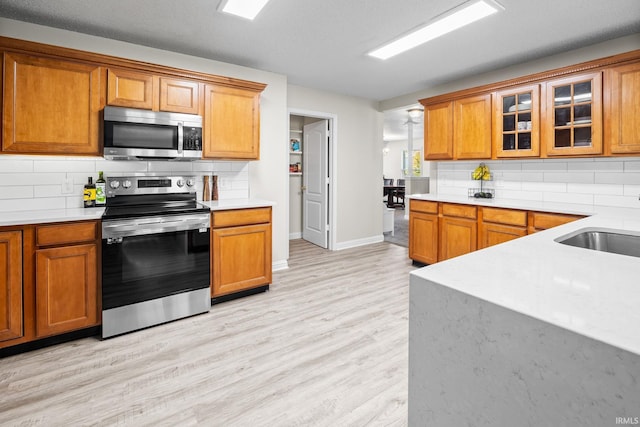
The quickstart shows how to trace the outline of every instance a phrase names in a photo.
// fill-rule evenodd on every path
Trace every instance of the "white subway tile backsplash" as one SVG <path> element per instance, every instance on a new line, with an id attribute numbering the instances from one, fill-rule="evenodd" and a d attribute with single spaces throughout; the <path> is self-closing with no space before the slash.
<path id="1" fill-rule="evenodd" d="M 0 212 L 5 211 L 40 209 L 78 208 L 83 206 L 82 191 L 89 175 L 96 181 L 99 171 L 104 171 L 105 177 L 131 175 L 135 176 L 188 175 L 196 176 L 198 198 L 202 200 L 203 186 L 202 175 L 218 175 L 224 179 L 225 189 L 219 188 L 219 199 L 249 198 L 249 161 L 210 161 L 206 160 L 191 162 L 145 161 L 116 161 L 106 160 L 100 157 L 91 158 L 40 156 L 2 156 L 0 158 Z M 70 179 L 73 184 L 73 192 L 69 194 L 62 194 L 64 179 Z"/>
<path id="2" fill-rule="evenodd" d="M 492 171 L 495 179 L 487 185 L 496 189 L 496 198 L 530 200 L 560 201 L 574 203 L 640 207 L 638 199 L 640 192 L 640 157 L 632 158 L 612 158 L 536 159 L 493 161 L 486 161 Z M 442 194 L 462 196 L 463 189 L 478 186 L 468 179 L 468 175 L 479 162 L 439 162 L 434 169 L 437 173 L 437 191 Z"/>
<path id="3" fill-rule="evenodd" d="M 522 182 L 521 187 L 522 191 L 550 192 L 554 192 L 559 193 L 567 191 L 567 183 L 560 183 L 538 182 Z"/>
<path id="4" fill-rule="evenodd" d="M 30 199 L 9 199 L 3 200 L 0 204 L 0 212 L 16 211 L 21 210 L 65 209 L 65 198 L 32 198 Z"/>
<path id="5" fill-rule="evenodd" d="M 640 185 L 635 185 L 631 184 L 633 185 L 623 185 L 623 195 L 628 196 L 634 196 L 637 198 L 640 194 Z"/>
<path id="6" fill-rule="evenodd" d="M 631 172 L 607 173 L 601 172 L 603 173 L 595 173 L 595 183 L 600 184 L 616 184 L 620 185 L 629 184 L 640 184 L 640 172 Z"/>
<path id="7" fill-rule="evenodd" d="M 579 161 L 573 161 L 568 163 L 568 171 L 588 171 L 597 172 L 601 171 L 610 172 L 623 172 L 624 162 L 622 161 L 612 161 L 604 162 L 600 161 L 596 162 L 591 159 L 591 161 L 587 161 L 583 160 Z"/>
<path id="8" fill-rule="evenodd" d="M 593 205 L 594 200 L 594 196 L 591 194 L 575 194 L 563 192 L 564 193 L 545 192 L 543 197 L 543 201 L 548 202 L 560 202 L 567 203 L 586 204 Z"/>
<path id="9" fill-rule="evenodd" d="M 34 172 L 37 173 L 44 172 L 42 173 L 53 172 L 82 172 L 90 174 L 96 170 L 96 160 L 71 160 L 65 159 L 64 161 L 56 160 L 43 160 L 34 162 Z"/>
<path id="10" fill-rule="evenodd" d="M 553 171 L 562 172 L 568 170 L 567 162 L 554 159 L 547 160 L 531 161 L 522 162 L 522 171 Z"/>
<path id="11" fill-rule="evenodd" d="M 2 186 L 0 189 L 0 202 L 4 199 L 11 199 L 30 198 L 34 197 L 33 187 L 29 186 L 16 186 L 12 187 L 6 186 Z"/>
<path id="12" fill-rule="evenodd" d="M 594 183 L 594 172 L 544 172 L 544 182 L 569 183 Z"/>
<path id="13" fill-rule="evenodd" d="M 640 160 L 630 160 L 624 162 L 624 171 L 631 171 L 640 172 Z"/>
<path id="14" fill-rule="evenodd" d="M 34 162 L 33 160 L 24 160 L 20 158 L 16 158 L 13 156 L 6 155 L 8 156 L 0 156 L 0 173 L 12 173 L 17 172 L 24 173 L 33 172 Z"/>
<path id="15" fill-rule="evenodd" d="M 567 186 L 567 191 L 570 193 L 597 194 L 608 195 L 622 195 L 623 191 L 622 187 L 618 185 L 598 184 L 591 184 L 569 183 Z"/>

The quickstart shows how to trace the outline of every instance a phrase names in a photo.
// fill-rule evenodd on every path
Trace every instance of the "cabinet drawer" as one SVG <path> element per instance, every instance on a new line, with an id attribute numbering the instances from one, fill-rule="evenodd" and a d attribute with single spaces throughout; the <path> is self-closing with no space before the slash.
<path id="1" fill-rule="evenodd" d="M 477 211 L 475 206 L 454 204 L 442 203 L 442 214 L 445 216 L 467 218 L 475 220 Z"/>
<path id="2" fill-rule="evenodd" d="M 418 200 L 410 200 L 410 211 L 437 214 L 438 208 L 438 204 L 437 202 Z"/>
<path id="3" fill-rule="evenodd" d="M 482 207 L 482 218 L 483 222 L 487 222 L 510 225 L 521 226 L 526 226 L 527 222 L 527 212 L 525 211 Z"/>
<path id="4" fill-rule="evenodd" d="M 81 222 L 77 223 L 70 223 L 38 226 L 36 230 L 36 245 L 41 246 L 71 244 L 83 242 L 93 241 L 97 239 L 97 229 L 96 222 Z"/>
<path id="5" fill-rule="evenodd" d="M 213 212 L 211 224 L 212 228 L 218 228 L 222 227 L 246 225 L 263 223 L 267 223 L 271 221 L 271 207 L 263 208 L 243 209 L 220 211 Z"/>
<path id="6" fill-rule="evenodd" d="M 533 227 L 538 230 L 543 230 L 551 228 L 574 221 L 582 218 L 581 216 L 569 215 L 553 214 L 533 212 Z"/>

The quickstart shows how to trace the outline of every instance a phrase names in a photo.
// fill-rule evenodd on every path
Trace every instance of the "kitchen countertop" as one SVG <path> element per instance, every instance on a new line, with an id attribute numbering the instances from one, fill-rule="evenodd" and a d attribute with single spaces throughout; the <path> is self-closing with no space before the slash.
<path id="1" fill-rule="evenodd" d="M 59 209 L 0 212 L 0 226 L 6 226 L 60 222 L 71 221 L 92 220 L 101 219 L 104 212 L 105 208 L 101 207 L 93 208 L 77 208 Z"/>
<path id="2" fill-rule="evenodd" d="M 553 203 L 466 199 L 432 195 L 412 195 L 414 199 L 585 215 L 591 216 L 563 225 L 422 268 L 410 273 L 415 276 L 453 289 L 574 332 L 640 355 L 640 258 L 584 249 L 557 243 L 555 239 L 584 228 L 601 228 L 627 231 L 631 234 L 640 235 L 640 209 L 574 205 Z"/>
<path id="3" fill-rule="evenodd" d="M 0 212 L 0 226 L 8 226 L 59 222 L 89 220 L 101 219 L 105 209 L 106 208 L 100 207 L 98 208 L 77 208 L 46 210 L 32 210 L 20 211 Z M 274 202 L 258 199 L 228 199 L 230 200 L 207 201 L 199 201 L 202 205 L 209 207 L 211 211 L 239 209 L 274 206 Z"/>
<path id="4" fill-rule="evenodd" d="M 213 211 L 224 210 L 240 209 L 255 208 L 273 206 L 275 205 L 275 202 L 259 199 L 253 199 L 232 199 L 212 201 L 200 201 L 198 202 L 208 207 Z"/>

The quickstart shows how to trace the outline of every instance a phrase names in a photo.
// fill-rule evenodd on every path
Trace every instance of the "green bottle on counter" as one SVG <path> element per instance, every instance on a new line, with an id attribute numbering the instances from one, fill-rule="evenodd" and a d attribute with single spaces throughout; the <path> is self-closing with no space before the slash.
<path id="1" fill-rule="evenodd" d="M 96 182 L 96 193 L 95 206 L 105 206 L 106 202 L 106 182 L 103 175 L 103 171 L 99 171 L 99 176 Z"/>

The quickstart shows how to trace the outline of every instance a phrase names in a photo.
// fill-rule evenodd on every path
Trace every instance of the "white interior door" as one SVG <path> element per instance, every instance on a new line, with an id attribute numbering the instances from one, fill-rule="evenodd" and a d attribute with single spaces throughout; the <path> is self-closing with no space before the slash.
<path id="1" fill-rule="evenodd" d="M 328 237 L 328 173 L 329 132 L 328 125 L 328 120 L 321 120 L 304 126 L 303 137 L 303 180 L 302 192 L 303 214 L 302 229 L 303 239 L 327 249 Z"/>

